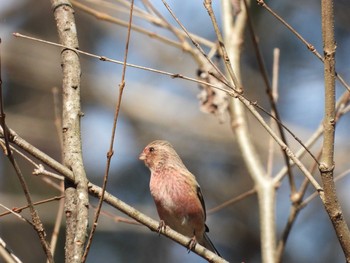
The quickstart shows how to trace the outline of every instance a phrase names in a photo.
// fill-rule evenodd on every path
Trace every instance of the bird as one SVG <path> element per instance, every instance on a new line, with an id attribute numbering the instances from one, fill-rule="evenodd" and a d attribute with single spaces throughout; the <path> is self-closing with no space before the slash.
<path id="1" fill-rule="evenodd" d="M 139 157 L 149 169 L 151 173 L 149 186 L 151 194 L 154 200 L 160 220 L 158 231 L 163 227 L 169 226 L 172 229 L 182 234 L 191 238 L 191 240 L 188 246 L 189 251 L 193 249 L 197 242 L 206 248 L 220 256 L 207 234 L 209 229 L 205 223 L 206 219 L 206 209 L 202 193 L 199 185 L 195 177 L 186 167 L 183 163 L 180 157 L 169 142 L 164 140 L 155 140 L 147 145 L 141 153 Z"/>

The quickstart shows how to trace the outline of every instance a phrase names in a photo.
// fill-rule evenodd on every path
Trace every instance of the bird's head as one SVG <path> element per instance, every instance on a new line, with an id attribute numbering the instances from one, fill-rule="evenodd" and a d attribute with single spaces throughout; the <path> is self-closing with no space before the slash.
<path id="1" fill-rule="evenodd" d="M 144 161 L 146 166 L 152 171 L 156 169 L 158 169 L 170 164 L 171 164 L 172 159 L 173 161 L 177 161 L 180 159 L 170 143 L 166 141 L 161 140 L 157 140 L 150 143 L 146 146 L 142 152 L 139 157 L 139 159 Z M 181 160 L 180 161 L 182 164 Z"/>

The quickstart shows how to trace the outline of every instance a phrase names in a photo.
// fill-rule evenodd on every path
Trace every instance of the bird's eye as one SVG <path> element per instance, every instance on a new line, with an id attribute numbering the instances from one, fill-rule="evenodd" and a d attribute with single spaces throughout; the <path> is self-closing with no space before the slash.
<path id="1" fill-rule="evenodd" d="M 154 147 L 150 147 L 149 150 L 149 152 L 154 152 L 155 148 Z"/>

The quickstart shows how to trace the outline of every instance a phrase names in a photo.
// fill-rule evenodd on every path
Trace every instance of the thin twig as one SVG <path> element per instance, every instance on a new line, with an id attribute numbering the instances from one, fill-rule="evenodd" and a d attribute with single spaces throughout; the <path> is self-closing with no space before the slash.
<path id="1" fill-rule="evenodd" d="M 318 194 L 316 193 L 318 192 L 314 192 L 309 196 L 300 204 L 301 208 L 303 208 L 308 204 L 314 199 L 316 198 Z M 337 182 L 343 179 L 348 175 L 350 175 L 350 169 L 349 169 L 345 171 L 336 176 L 335 177 L 335 182 Z"/>
<path id="2" fill-rule="evenodd" d="M 178 73 L 172 73 L 160 70 L 150 68 L 128 63 L 125 64 L 129 67 L 130 67 L 151 72 L 169 76 L 169 77 L 174 78 L 178 78 L 186 80 L 200 84 L 207 85 L 213 88 L 226 92 L 232 96 L 233 96 L 233 94 L 231 90 L 231 88 L 224 89 L 220 87 L 211 84 L 194 78 L 188 77 Z M 51 45 L 74 51 L 74 52 L 82 54 L 91 57 L 99 59 L 99 60 L 122 65 L 124 64 L 124 62 L 108 58 L 108 57 L 97 55 L 90 53 L 77 49 L 56 43 L 28 36 L 18 33 L 13 33 L 14 37 L 19 37 L 35 41 Z"/>
<path id="3" fill-rule="evenodd" d="M 185 27 L 179 20 L 174 13 L 167 2 L 164 0 L 162 0 L 162 1 L 164 5 L 167 9 L 174 19 L 182 29 L 187 35 L 192 42 L 193 44 L 200 52 L 210 64 L 216 71 L 220 76 L 222 79 L 221 81 L 224 83 L 233 90 L 235 90 L 229 84 L 229 83 L 226 77 L 220 70 L 213 62 L 204 51 L 198 42 L 194 39 L 192 37 Z"/>
<path id="4" fill-rule="evenodd" d="M 167 29 L 173 33 L 178 39 L 182 44 L 184 46 L 183 48 L 184 50 L 188 50 L 191 48 L 186 48 L 184 44 L 186 41 L 185 42 L 184 32 L 182 31 L 180 31 L 169 23 L 164 16 L 162 16 L 160 12 L 155 8 L 149 0 L 143 0 L 144 5 L 148 7 L 162 22 L 164 25 L 163 27 Z"/>
<path id="5" fill-rule="evenodd" d="M 10 211 L 2 213 L 1 212 L 0 217 L 8 215 L 12 213 L 15 213 L 16 216 L 24 210 L 30 207 L 28 206 L 30 205 L 26 205 L 24 206 L 18 207 L 11 209 L 6 209 Z M 35 206 L 48 203 L 51 202 L 63 199 L 64 197 L 64 195 L 60 195 L 62 196 L 57 196 L 50 198 L 45 199 L 40 201 L 34 202 L 33 203 L 34 207 Z M 0 205 L 2 206 L 1 203 Z"/>
<path id="6" fill-rule="evenodd" d="M 228 206 L 232 205 L 242 200 L 251 195 L 256 194 L 256 189 L 254 188 L 252 189 L 247 191 L 239 195 L 238 196 L 226 201 L 219 205 L 213 208 L 208 210 L 207 213 L 207 214 L 211 214 L 223 209 L 224 208 Z"/>
<path id="7" fill-rule="evenodd" d="M 324 62 L 324 59 L 312 44 L 308 42 L 289 24 L 281 17 L 275 12 L 274 12 L 272 8 L 267 5 L 264 0 L 257 0 L 258 5 L 262 6 L 263 7 L 285 26 L 313 53 L 320 61 Z M 350 87 L 346 82 L 341 75 L 336 72 L 335 73 L 336 77 L 342 85 L 346 88 L 349 93 L 350 91 Z"/>
<path id="8" fill-rule="evenodd" d="M 256 102 L 252 102 L 252 103 L 255 107 L 263 112 L 273 119 L 281 126 L 297 141 L 305 150 L 313 159 L 316 163 L 319 163 L 318 159 L 314 156 L 314 155 L 302 141 L 286 126 L 278 119 L 273 115 L 268 112 L 267 110 L 262 107 L 257 103 Z M 282 150 L 283 150 L 283 146 L 281 145 L 282 146 Z M 288 173 L 288 169 L 287 167 L 287 171 Z"/>
<path id="9" fill-rule="evenodd" d="M 234 72 L 231 63 L 230 58 L 227 53 L 224 43 L 224 39 L 223 38 L 216 19 L 212 6 L 212 0 L 204 0 L 204 5 L 212 21 L 212 25 L 213 25 L 220 48 L 226 69 L 237 92 L 241 94 L 244 92 L 242 86 L 238 80 L 235 73 Z"/>
<path id="10" fill-rule="evenodd" d="M 129 24 L 125 50 L 123 67 L 121 83 L 119 85 L 119 92 L 118 101 L 115 110 L 112 131 L 109 150 L 107 154 L 106 170 L 105 171 L 103 183 L 102 187 L 102 191 L 96 211 L 94 221 L 84 253 L 82 258 L 82 262 L 85 262 L 87 258 L 97 225 L 104 198 L 105 193 L 107 185 L 110 167 L 111 160 L 114 153 L 114 144 L 118 119 L 122 100 L 123 93 L 125 86 L 125 78 L 126 70 L 127 64 L 126 66 L 128 55 L 129 47 L 131 32 L 131 27 L 133 14 L 133 10 L 134 0 L 132 0 L 131 3 L 129 18 Z"/>
<path id="11" fill-rule="evenodd" d="M 53 255 L 54 256 L 56 248 L 60 230 L 62 221 L 64 214 L 64 208 L 65 202 L 64 204 L 64 199 L 62 198 L 59 202 L 56 218 L 50 242 L 51 246 L 51 250 Z M 61 188 L 62 194 L 64 191 L 64 184 L 62 180 L 61 184 Z M 63 197 L 65 196 L 61 196 Z"/>

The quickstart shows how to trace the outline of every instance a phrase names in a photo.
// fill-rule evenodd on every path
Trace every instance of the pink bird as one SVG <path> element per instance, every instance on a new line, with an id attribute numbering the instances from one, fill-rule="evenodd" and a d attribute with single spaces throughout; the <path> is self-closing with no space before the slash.
<path id="1" fill-rule="evenodd" d="M 209 230 L 205 223 L 206 217 L 206 212 L 204 200 L 198 183 L 195 177 L 185 166 L 177 153 L 169 142 L 160 140 L 156 140 L 147 145 L 140 155 L 139 159 L 144 161 L 146 166 L 150 169 L 151 173 L 150 184 L 150 191 L 156 205 L 159 216 L 161 220 L 160 227 L 166 225 L 178 232 L 184 235 L 193 238 L 189 244 L 189 249 L 193 248 L 197 242 L 218 255 L 220 255 L 206 234 Z"/>

